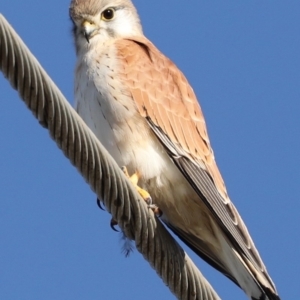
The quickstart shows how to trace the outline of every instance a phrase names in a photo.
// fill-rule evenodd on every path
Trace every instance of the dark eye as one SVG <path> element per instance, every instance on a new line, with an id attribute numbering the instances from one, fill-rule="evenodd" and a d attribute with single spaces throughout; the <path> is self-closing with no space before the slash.
<path id="1" fill-rule="evenodd" d="M 108 20 L 112 20 L 114 17 L 115 12 L 114 9 L 110 8 L 109 8 L 105 10 L 104 10 L 101 15 L 102 19 L 107 21 Z"/>

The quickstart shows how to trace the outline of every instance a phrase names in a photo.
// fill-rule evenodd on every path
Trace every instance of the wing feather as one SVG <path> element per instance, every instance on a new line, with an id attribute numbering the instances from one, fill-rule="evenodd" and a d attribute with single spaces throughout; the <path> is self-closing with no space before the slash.
<path id="1" fill-rule="evenodd" d="M 116 44 L 118 57 L 125 65 L 123 77 L 130 90 L 134 101 L 140 114 L 147 119 L 149 125 L 158 138 L 168 151 L 170 156 L 202 200 L 210 210 L 232 244 L 246 263 L 253 265 L 257 271 L 261 273 L 272 288 L 276 291 L 273 283 L 270 278 L 245 225 L 227 194 L 226 188 L 215 161 L 213 151 L 210 144 L 204 119 L 201 109 L 193 90 L 184 76 L 171 61 L 158 51 L 146 38 L 139 38 L 119 40 Z M 185 240 L 196 252 L 200 254 L 190 237 L 185 234 Z M 214 258 L 204 253 L 203 256 L 214 265 L 218 264 Z M 218 269 L 223 271 L 226 275 L 232 279 L 231 275 L 224 272 L 224 268 L 219 262 Z M 144 76 L 137 77 L 136 70 Z M 137 82 L 132 85 L 132 81 Z"/>

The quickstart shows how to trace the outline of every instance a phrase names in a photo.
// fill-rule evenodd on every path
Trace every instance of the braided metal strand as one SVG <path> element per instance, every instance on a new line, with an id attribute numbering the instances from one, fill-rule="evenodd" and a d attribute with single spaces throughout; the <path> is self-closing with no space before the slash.
<path id="1" fill-rule="evenodd" d="M 77 114 L 19 37 L 0 13 L 0 69 L 11 84 L 14 89 L 18 90 L 20 96 L 42 125 L 47 128 L 51 136 L 58 146 L 85 179 L 92 189 L 103 202 L 127 237 L 135 241 L 138 250 L 151 265 L 178 299 L 216 300 L 220 298 L 180 246 L 148 208 L 143 200 L 105 149 Z"/>

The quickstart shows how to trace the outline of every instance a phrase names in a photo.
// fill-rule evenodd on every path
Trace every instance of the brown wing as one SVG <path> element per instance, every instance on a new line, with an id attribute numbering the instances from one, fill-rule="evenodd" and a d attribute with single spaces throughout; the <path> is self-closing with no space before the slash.
<path id="1" fill-rule="evenodd" d="M 116 43 L 117 54 L 123 65 L 122 75 L 124 80 L 129 88 L 133 98 L 141 115 L 146 118 L 153 131 L 164 145 L 175 163 L 201 198 L 206 204 L 240 255 L 245 258 L 245 262 L 253 271 L 253 266 L 257 271 L 262 273 L 269 283 L 268 286 L 276 290 L 256 249 L 245 225 L 234 206 L 227 195 L 226 188 L 215 161 L 212 149 L 209 140 L 203 115 L 195 94 L 184 76 L 171 61 L 158 51 L 156 47 L 145 38 L 121 40 Z"/>

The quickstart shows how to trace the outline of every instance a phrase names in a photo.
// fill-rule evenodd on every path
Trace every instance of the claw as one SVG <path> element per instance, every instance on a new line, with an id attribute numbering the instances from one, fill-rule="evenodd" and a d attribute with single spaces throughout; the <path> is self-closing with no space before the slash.
<path id="1" fill-rule="evenodd" d="M 152 198 L 150 195 L 145 199 L 144 199 L 147 204 L 149 207 L 153 204 Z"/>
<path id="2" fill-rule="evenodd" d="M 116 231 L 114 232 L 118 232 L 120 231 L 116 229 L 115 226 L 119 224 L 112 218 L 110 222 L 110 226 L 112 230 Z"/>
<path id="3" fill-rule="evenodd" d="M 105 210 L 101 204 L 101 202 L 97 197 L 97 204 L 98 206 L 101 210 L 105 211 Z"/>
<path id="4" fill-rule="evenodd" d="M 116 221 L 112 218 L 110 222 L 110 226 L 112 229 L 113 230 L 117 232 L 118 232 L 120 231 L 116 229 L 115 226 L 118 225 L 117 221 Z M 98 197 L 97 199 L 97 203 L 98 207 L 102 210 L 104 210 L 103 205 L 102 207 L 101 201 Z"/>
<path id="5" fill-rule="evenodd" d="M 161 217 L 163 213 L 160 208 L 156 205 L 155 204 L 151 204 L 147 206 L 149 207 L 147 208 L 150 208 L 154 213 L 157 217 Z"/>

